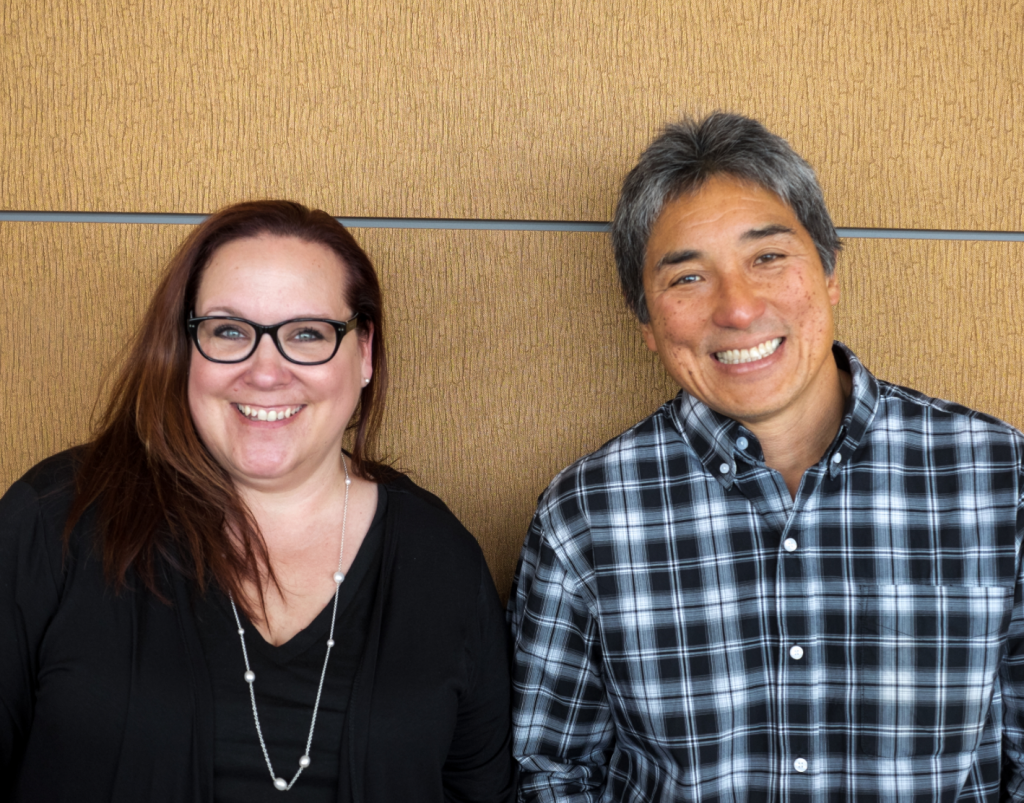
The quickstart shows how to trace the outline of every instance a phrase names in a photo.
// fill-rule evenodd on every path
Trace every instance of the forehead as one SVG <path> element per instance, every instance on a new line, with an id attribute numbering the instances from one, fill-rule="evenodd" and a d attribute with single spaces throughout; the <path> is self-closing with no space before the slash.
<path id="1" fill-rule="evenodd" d="M 288 236 L 260 235 L 229 241 L 215 250 L 200 274 L 196 295 L 196 305 L 230 308 L 240 305 L 259 310 L 261 314 L 284 314 L 287 308 L 301 309 L 304 316 L 318 309 L 321 317 L 335 317 L 345 303 L 347 273 L 346 266 L 333 250 L 322 244 Z"/>
<path id="2" fill-rule="evenodd" d="M 733 235 L 739 239 L 749 230 L 758 230 L 767 225 L 784 226 L 801 235 L 810 236 L 789 204 L 775 193 L 755 183 L 726 175 L 715 175 L 695 189 L 666 202 L 652 227 L 648 245 L 670 233 L 677 236 Z"/>

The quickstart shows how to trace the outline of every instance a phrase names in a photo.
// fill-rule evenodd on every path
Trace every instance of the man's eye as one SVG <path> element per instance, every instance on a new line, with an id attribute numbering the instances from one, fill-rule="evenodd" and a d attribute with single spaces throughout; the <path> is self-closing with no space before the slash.
<path id="1" fill-rule="evenodd" d="M 700 281 L 701 276 L 694 274 L 685 274 L 680 276 L 673 280 L 673 284 L 685 284 L 694 283 Z"/>
<path id="2" fill-rule="evenodd" d="M 784 257 L 782 254 L 774 253 L 768 253 L 766 254 L 759 255 L 755 261 L 756 264 L 763 264 L 775 261 Z"/>

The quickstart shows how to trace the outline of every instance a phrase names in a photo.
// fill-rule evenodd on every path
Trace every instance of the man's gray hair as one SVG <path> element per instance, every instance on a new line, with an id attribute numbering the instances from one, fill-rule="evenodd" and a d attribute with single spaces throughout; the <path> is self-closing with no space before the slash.
<path id="1" fill-rule="evenodd" d="M 647 245 L 653 227 L 666 203 L 699 190 L 711 177 L 723 174 L 756 184 L 776 195 L 788 204 L 813 240 L 827 276 L 833 275 L 837 253 L 842 246 L 828 211 L 813 169 L 780 137 L 770 132 L 757 121 L 740 115 L 714 112 L 701 122 L 688 118 L 674 124 L 669 124 L 644 152 L 624 181 L 612 225 L 611 236 L 621 286 L 626 302 L 642 323 L 650 322 L 643 286 L 643 270 Z"/>

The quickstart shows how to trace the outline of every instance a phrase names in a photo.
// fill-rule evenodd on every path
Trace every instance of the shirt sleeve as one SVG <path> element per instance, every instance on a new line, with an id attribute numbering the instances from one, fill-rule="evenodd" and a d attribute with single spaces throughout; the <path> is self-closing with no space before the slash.
<path id="1" fill-rule="evenodd" d="M 481 557 L 479 592 L 475 608 L 478 618 L 470 653 L 472 685 L 460 701 L 455 730 L 444 767 L 445 800 L 481 803 L 507 803 L 513 799 L 515 788 L 510 743 L 509 707 L 510 703 L 508 639 L 496 590 L 486 564 Z"/>
<path id="2" fill-rule="evenodd" d="M 55 578 L 60 570 L 60 534 L 49 532 L 35 492 L 27 483 L 17 482 L 0 500 L 0 803 L 10 800 L 32 724 L 40 645 L 59 602 L 59 589 Z"/>
<path id="3" fill-rule="evenodd" d="M 509 618 L 513 636 L 513 752 L 520 765 L 520 801 L 595 801 L 600 798 L 606 779 L 608 761 L 614 745 L 614 730 L 602 670 L 602 652 L 597 621 L 578 583 L 548 542 L 542 517 L 539 511 L 528 533 L 509 602 Z"/>
<path id="4" fill-rule="evenodd" d="M 1017 563 L 1013 607 L 1007 638 L 1007 648 L 1000 670 L 999 686 L 1003 708 L 1003 764 L 1001 781 L 1002 789 L 1000 800 L 1013 801 L 1024 801 L 1024 561 L 1021 554 L 1024 547 L 1024 496 L 1017 506 L 1016 559 Z"/>

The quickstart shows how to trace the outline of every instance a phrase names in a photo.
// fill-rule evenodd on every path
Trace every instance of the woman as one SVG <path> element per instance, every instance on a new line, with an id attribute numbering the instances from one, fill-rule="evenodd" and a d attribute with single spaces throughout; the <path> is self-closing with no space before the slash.
<path id="1" fill-rule="evenodd" d="M 259 801 L 286 791 L 308 801 L 498 801 L 512 796 L 506 639 L 496 592 L 477 544 L 440 501 L 370 456 L 387 382 L 380 291 L 371 262 L 345 229 L 325 213 L 286 202 L 256 202 L 225 208 L 197 228 L 173 258 L 147 312 L 94 441 L 35 466 L 0 502 L 0 801 Z"/>

